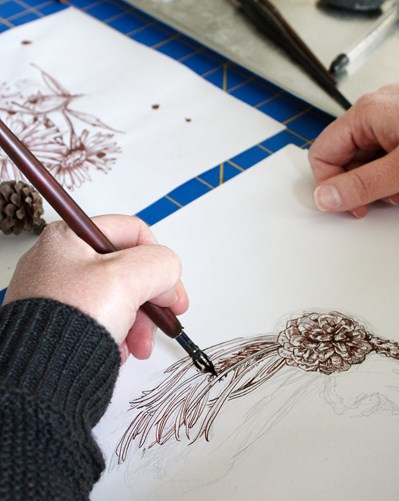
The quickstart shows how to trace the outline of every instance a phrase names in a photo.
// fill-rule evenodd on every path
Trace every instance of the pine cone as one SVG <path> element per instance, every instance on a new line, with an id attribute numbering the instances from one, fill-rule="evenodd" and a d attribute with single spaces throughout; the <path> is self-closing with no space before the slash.
<path id="1" fill-rule="evenodd" d="M 32 231 L 38 234 L 43 230 L 46 225 L 45 220 L 41 217 L 44 212 L 41 195 L 31 186 L 21 181 L 6 181 L 0 184 L 0 231 L 7 235 L 12 233 L 17 235 L 24 231 Z"/>
<path id="2" fill-rule="evenodd" d="M 365 327 L 353 319 L 338 312 L 329 313 L 307 313 L 300 317 L 289 321 L 285 329 L 279 335 L 277 340 L 280 345 L 279 354 L 289 365 L 298 367 L 306 371 L 320 372 L 328 375 L 337 372 L 347 371 L 354 364 L 361 363 L 373 348 L 369 341 L 370 336 Z"/>

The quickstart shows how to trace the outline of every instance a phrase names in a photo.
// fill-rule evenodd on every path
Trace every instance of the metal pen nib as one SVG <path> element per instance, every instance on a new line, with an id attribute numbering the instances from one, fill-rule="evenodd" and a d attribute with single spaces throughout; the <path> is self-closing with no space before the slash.
<path id="1" fill-rule="evenodd" d="M 185 350 L 190 356 L 194 364 L 200 371 L 204 373 L 208 372 L 217 377 L 217 374 L 214 366 L 207 355 L 196 345 L 192 341 L 185 333 L 186 332 L 182 331 L 175 339 Z"/>
<path id="2" fill-rule="evenodd" d="M 0 147 L 21 171 L 30 182 L 34 186 L 75 233 L 98 253 L 105 254 L 118 251 L 117 247 L 112 243 L 93 221 L 71 197 L 38 159 L 26 147 L 0 119 Z M 158 306 L 150 302 L 145 302 L 140 308 L 162 331 L 172 339 L 176 339 L 191 357 L 196 367 L 202 372 L 209 372 L 216 375 L 215 368 L 207 356 L 186 335 L 178 319 L 171 309 Z"/>

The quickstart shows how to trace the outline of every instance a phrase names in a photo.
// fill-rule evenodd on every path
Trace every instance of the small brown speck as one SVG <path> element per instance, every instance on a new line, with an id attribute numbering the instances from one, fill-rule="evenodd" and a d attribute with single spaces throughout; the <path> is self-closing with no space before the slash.
<path id="1" fill-rule="evenodd" d="M 159 109 L 160 105 L 158 104 L 153 104 L 152 107 L 152 109 L 157 110 L 155 109 Z"/>
<path id="2" fill-rule="evenodd" d="M 29 40 L 24 40 L 20 43 L 23 45 L 29 45 L 33 43 Z"/>
<path id="3" fill-rule="evenodd" d="M 187 122 L 191 122 L 193 120 L 190 118 L 185 118 L 186 123 Z"/>

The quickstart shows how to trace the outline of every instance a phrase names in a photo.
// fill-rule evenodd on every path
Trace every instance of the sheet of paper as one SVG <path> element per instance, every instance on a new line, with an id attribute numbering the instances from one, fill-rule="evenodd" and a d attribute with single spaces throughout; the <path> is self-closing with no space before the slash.
<path id="1" fill-rule="evenodd" d="M 0 35 L 0 116 L 42 161 L 90 215 L 105 213 L 136 213 L 181 184 L 282 130 L 283 126 L 266 115 L 218 89 L 178 62 L 138 43 L 74 8 L 69 8 L 61 12 L 8 31 Z M 6 286 L 19 253 L 33 243 L 32 237 L 5 238 L 0 236 L 1 288 Z M 0 151 L 0 182 L 19 175 Z M 46 204 L 46 220 L 51 221 L 57 217 Z"/>
<path id="2" fill-rule="evenodd" d="M 177 428 L 179 439 L 162 434 L 167 424 L 161 420 L 168 415 L 177 421 L 183 415 L 193 419 L 189 406 L 181 405 L 197 378 L 174 389 L 174 400 L 157 393 L 154 403 L 164 409 L 160 415 L 152 414 L 150 404 L 144 402 L 139 410 L 129 410 L 129 400 L 140 399 L 151 400 L 153 393 L 141 394 L 155 388 L 167 378 L 162 372 L 185 355 L 180 346 L 158 333 L 153 357 L 145 362 L 132 359 L 123 367 L 111 405 L 95 432 L 107 457 L 107 470 L 93 492 L 93 501 L 138 499 L 143 500 L 298 500 L 391 500 L 397 497 L 398 448 L 395 440 L 399 422 L 399 360 L 370 352 L 362 363 L 352 365 L 347 371 L 329 374 L 306 372 L 298 367 L 276 366 L 273 375 L 252 391 L 224 403 L 210 428 L 209 441 L 182 426 Z M 154 226 L 157 238 L 180 254 L 184 268 L 183 277 L 192 305 L 182 319 L 186 332 L 203 348 L 243 336 L 244 347 L 250 337 L 281 332 L 281 319 L 296 313 L 338 310 L 364 322 L 369 332 L 381 338 L 399 341 L 397 285 L 399 281 L 397 209 L 386 206 L 373 207 L 366 218 L 357 220 L 350 216 L 321 214 L 312 205 L 314 184 L 305 151 L 289 146 Z M 140 410 L 149 410 L 147 417 L 153 424 L 144 441 L 145 420 L 137 429 L 136 441 L 122 437 Z M 114 453 L 121 438 L 126 460 L 118 465 Z M 266 358 L 253 360 L 254 371 L 263 369 Z M 231 357 L 240 366 L 245 358 L 236 354 Z M 212 389 L 225 388 L 226 376 Z M 269 361 L 283 360 L 274 351 Z M 158 441 L 154 430 L 158 422 Z"/>

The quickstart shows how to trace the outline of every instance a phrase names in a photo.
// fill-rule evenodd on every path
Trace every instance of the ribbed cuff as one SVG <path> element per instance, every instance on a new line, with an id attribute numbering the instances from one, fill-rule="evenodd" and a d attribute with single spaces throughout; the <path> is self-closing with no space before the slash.
<path id="1" fill-rule="evenodd" d="M 120 362 L 120 355 L 116 344 L 107 331 L 94 320 L 75 308 L 50 299 L 38 298 L 18 301 L 6 305 L 0 308 L 0 385 L 10 390 L 16 390 L 39 400 L 68 415 L 75 424 L 81 423 L 83 419 L 90 427 L 94 426 L 103 414 L 110 400 L 117 376 Z"/>

